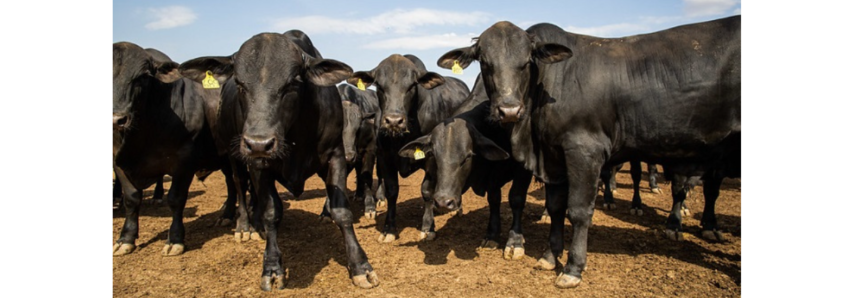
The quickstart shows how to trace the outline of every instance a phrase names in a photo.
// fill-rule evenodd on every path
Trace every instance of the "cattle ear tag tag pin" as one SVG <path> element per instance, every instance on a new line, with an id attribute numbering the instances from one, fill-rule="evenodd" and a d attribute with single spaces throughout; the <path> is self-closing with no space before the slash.
<path id="1" fill-rule="evenodd" d="M 361 79 L 359 79 L 356 85 L 357 86 L 359 90 L 364 90 L 362 91 L 366 90 L 365 86 Z"/>
<path id="2" fill-rule="evenodd" d="M 425 153 L 418 147 L 416 147 L 416 150 L 414 154 L 414 159 L 416 160 L 420 160 L 425 158 Z"/>
<path id="3" fill-rule="evenodd" d="M 218 82 L 213 76 L 211 71 L 207 71 L 206 73 L 206 77 L 203 79 L 202 83 L 204 88 L 207 89 L 215 89 L 220 88 L 220 86 Z"/>
<path id="4" fill-rule="evenodd" d="M 463 74 L 463 68 L 460 66 L 458 61 L 454 61 L 454 63 L 451 69 L 454 74 Z"/>

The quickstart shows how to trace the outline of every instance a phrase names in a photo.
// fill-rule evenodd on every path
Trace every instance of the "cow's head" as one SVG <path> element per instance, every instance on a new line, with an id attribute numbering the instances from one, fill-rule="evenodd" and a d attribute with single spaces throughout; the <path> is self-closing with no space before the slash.
<path id="1" fill-rule="evenodd" d="M 405 56 L 394 54 L 383 60 L 377 67 L 370 71 L 363 71 L 355 72 L 346 82 L 356 86 L 360 78 L 366 86 L 376 85 L 377 97 L 379 98 L 382 115 L 382 119 L 379 126 L 385 134 L 397 136 L 406 133 L 409 120 L 407 116 L 411 108 L 416 104 L 414 99 L 418 88 L 432 89 L 444 83 L 445 79 L 437 73 L 426 71 L 423 67 L 419 67 Z"/>
<path id="2" fill-rule="evenodd" d="M 178 79 L 172 75 L 179 65 L 171 60 L 165 55 L 156 59 L 146 50 L 132 43 L 124 42 L 119 42 L 113 44 L 113 126 L 115 130 L 121 132 L 133 127 L 134 112 L 144 105 L 146 99 L 145 92 L 159 84 L 169 83 Z"/>
<path id="3" fill-rule="evenodd" d="M 332 86 L 348 77 L 353 72 L 349 66 L 336 60 L 316 58 L 305 52 L 285 35 L 274 33 L 261 33 L 246 41 L 234 55 L 229 57 L 204 57 L 191 60 L 181 64 L 182 75 L 199 81 L 204 79 L 207 71 L 211 71 L 216 79 L 223 82 L 232 75 L 237 87 L 240 99 L 249 105 L 242 134 L 238 142 L 238 153 L 245 158 L 260 158 L 269 159 L 282 157 L 286 152 L 285 132 L 290 128 L 304 101 L 312 100 L 313 92 L 309 92 L 310 84 L 318 86 Z"/>
<path id="4" fill-rule="evenodd" d="M 364 113 L 358 104 L 343 99 L 342 104 L 344 115 L 344 123 L 342 135 L 345 151 L 345 157 L 348 162 L 353 162 L 357 154 L 357 143 L 364 144 L 368 142 L 373 129 L 366 129 L 374 126 L 375 113 Z"/>
<path id="5" fill-rule="evenodd" d="M 572 50 L 562 45 L 556 44 L 535 42 L 528 33 L 510 22 L 503 21 L 495 24 L 483 32 L 472 46 L 453 50 L 443 55 L 437 63 L 440 67 L 451 68 L 457 61 L 462 68 L 467 68 L 475 59 L 480 62 L 481 72 L 491 103 L 491 117 L 504 123 L 515 122 L 525 113 L 524 108 L 530 80 L 537 70 L 536 62 L 545 63 L 554 63 L 562 61 L 572 56 Z"/>
<path id="6" fill-rule="evenodd" d="M 437 125 L 430 134 L 421 137 L 405 145 L 399 152 L 400 156 L 414 159 L 417 149 L 422 151 L 431 162 L 435 163 L 434 172 L 436 184 L 434 189 L 433 198 L 437 206 L 456 210 L 460 208 L 462 191 L 469 175 L 472 170 L 474 158 L 481 158 L 492 161 L 504 160 L 509 157 L 508 153 L 475 129 L 472 125 L 461 119 L 456 118 L 447 120 Z"/>

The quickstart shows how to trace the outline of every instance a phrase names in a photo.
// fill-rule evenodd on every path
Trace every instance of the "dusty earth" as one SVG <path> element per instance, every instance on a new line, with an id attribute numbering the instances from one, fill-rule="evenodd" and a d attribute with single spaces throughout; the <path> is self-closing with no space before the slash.
<path id="1" fill-rule="evenodd" d="M 693 214 L 682 221 L 687 238 L 680 242 L 666 239 L 661 231 L 671 205 L 669 185 L 660 180 L 664 194 L 653 194 L 647 191 L 647 181 L 641 181 L 641 194 L 646 207 L 643 217 L 629 214 L 632 183 L 626 166 L 618 175 L 617 210 L 595 210 L 588 246 L 588 269 L 583 275 L 583 283 L 576 289 L 561 290 L 553 287 L 557 272 L 532 269 L 537 259 L 547 247 L 549 224 L 539 222 L 543 209 L 544 190 L 533 181 L 524 215 L 525 259 L 514 261 L 504 261 L 501 250 L 479 250 L 489 214 L 486 200 L 469 192 L 463 197 L 463 215 L 451 213 L 436 215 L 437 239 L 431 242 L 419 242 L 418 237 L 422 207 L 419 189 L 423 171 L 401 180 L 398 221 L 401 233 L 393 244 L 381 244 L 376 241 L 384 220 L 384 214 L 374 220 L 364 219 L 360 204 L 352 204 L 357 235 L 382 283 L 378 288 L 363 290 L 353 286 L 348 276 L 343 238 L 334 224 L 319 222 L 318 215 L 326 198 L 323 183 L 317 176 L 306 183 L 306 192 L 297 199 L 279 185 L 280 196 L 287 201 L 278 239 L 288 277 L 286 289 L 269 293 L 262 292 L 258 287 L 264 246 L 262 242 L 235 243 L 232 227 L 211 227 L 220 216 L 219 209 L 227 194 L 221 173 L 213 174 L 205 183 L 193 182 L 185 212 L 186 252 L 179 257 L 161 257 L 170 222 L 169 207 L 151 205 L 152 188 L 146 192 L 141 212 L 139 246 L 132 254 L 113 258 L 113 295 L 119 297 L 307 297 L 311 296 L 342 297 L 659 297 L 667 296 L 706 297 L 741 296 L 741 181 L 734 179 L 725 180 L 716 208 L 718 220 L 728 241 L 724 243 L 711 243 L 697 236 L 704 202 L 700 185 L 687 202 Z M 504 191 L 502 209 L 503 237 L 507 237 L 512 215 L 506 204 L 508 185 Z M 116 213 L 113 220 L 114 240 L 118 237 L 124 219 Z M 566 223 L 566 248 L 570 241 L 571 227 Z M 356 182 L 352 173 L 347 179 L 351 190 Z"/>

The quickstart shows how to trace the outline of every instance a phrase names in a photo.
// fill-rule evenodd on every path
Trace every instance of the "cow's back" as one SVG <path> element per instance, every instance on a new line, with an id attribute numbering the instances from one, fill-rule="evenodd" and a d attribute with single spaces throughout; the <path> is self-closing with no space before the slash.
<path id="1" fill-rule="evenodd" d="M 419 135 L 425 135 L 431 132 L 434 127 L 443 120 L 454 115 L 455 110 L 466 100 L 470 93 L 467 85 L 462 81 L 456 78 L 450 77 L 445 77 L 445 83 L 433 89 L 427 90 L 419 87 L 417 92 L 418 102 L 418 106 L 415 117 L 410 117 L 413 119 L 418 119 L 421 131 Z"/>
<path id="2" fill-rule="evenodd" d="M 576 122 L 588 124 L 579 126 L 583 130 L 603 133 L 612 145 L 612 151 L 625 158 L 635 156 L 649 160 L 697 158 L 695 152 L 704 152 L 715 146 L 728 136 L 740 131 L 740 17 L 732 17 L 709 22 L 687 25 L 653 33 L 620 38 L 600 38 L 564 32 L 554 25 L 542 24 L 527 29 L 538 41 L 562 44 L 573 50 L 573 57 L 563 62 L 540 65 L 539 86 L 544 87 L 536 92 L 532 103 L 541 107 L 533 119 L 545 134 L 544 138 L 566 132 L 566 126 Z"/>

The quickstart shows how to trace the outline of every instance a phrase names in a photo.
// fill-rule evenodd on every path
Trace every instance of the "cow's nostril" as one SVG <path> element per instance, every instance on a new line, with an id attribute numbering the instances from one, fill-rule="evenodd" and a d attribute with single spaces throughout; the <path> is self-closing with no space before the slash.
<path id="1" fill-rule="evenodd" d="M 452 210 L 456 208 L 455 200 L 451 199 L 447 200 L 446 199 L 445 205 L 446 203 L 446 207 Z"/>

